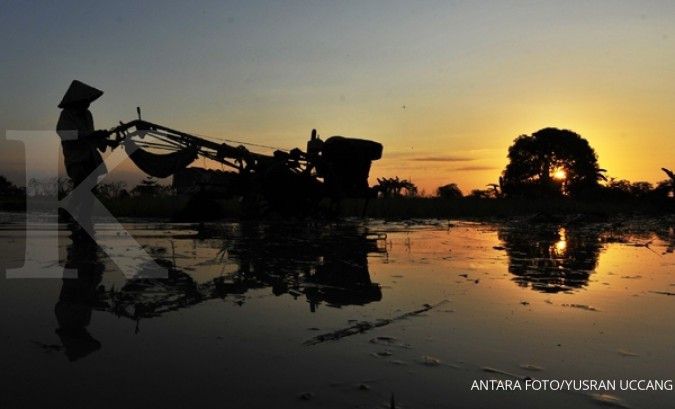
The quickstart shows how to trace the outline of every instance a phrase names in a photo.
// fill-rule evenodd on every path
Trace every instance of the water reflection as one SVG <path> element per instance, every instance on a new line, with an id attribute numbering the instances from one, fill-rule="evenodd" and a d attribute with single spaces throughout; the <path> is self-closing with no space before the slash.
<path id="1" fill-rule="evenodd" d="M 673 253 L 675 250 L 675 224 L 671 223 L 665 223 L 661 225 L 656 229 L 656 236 L 660 239 L 666 243 L 666 248 L 665 253 Z"/>
<path id="2" fill-rule="evenodd" d="M 601 248 L 600 231 L 596 229 L 572 226 L 562 227 L 555 225 L 521 226 L 516 225 L 506 225 L 499 228 L 498 237 L 504 244 L 508 257 L 508 271 L 516 276 L 513 279 L 518 285 L 546 293 L 568 292 L 586 286 L 590 276 L 597 266 L 598 258 Z"/>
<path id="3" fill-rule="evenodd" d="M 320 303 L 338 307 L 345 305 L 361 305 L 382 300 L 380 285 L 371 282 L 368 266 L 368 254 L 385 252 L 383 240 L 374 235 L 369 235 L 364 228 L 352 224 L 324 226 L 315 226 L 304 224 L 273 224 L 267 225 L 243 224 L 225 232 L 223 251 L 238 265 L 238 271 L 231 276 L 232 286 L 244 289 L 270 286 L 276 295 L 287 293 L 297 296 L 304 294 L 313 312 Z"/>
<path id="4" fill-rule="evenodd" d="M 92 310 L 105 306 L 101 302 L 99 287 L 104 269 L 103 263 L 98 258 L 98 247 L 95 241 L 86 234 L 72 233 L 72 243 L 68 246 L 65 267 L 78 270 L 78 278 L 64 278 L 62 284 L 60 295 L 54 309 L 58 326 L 56 332 L 60 339 L 65 353 L 69 360 L 73 361 L 86 356 L 101 348 L 101 344 L 87 330 L 91 320 Z"/>
<path id="5" fill-rule="evenodd" d="M 75 360 L 96 351 L 102 345 L 87 331 L 93 310 L 104 311 L 137 321 L 137 332 L 141 319 L 157 317 L 169 312 L 191 307 L 208 300 L 230 298 L 241 305 L 244 301 L 243 295 L 251 290 L 269 288 L 274 295 L 290 294 L 297 299 L 306 299 L 312 312 L 321 304 L 337 307 L 348 305 L 361 305 L 382 300 L 381 286 L 371 281 L 368 266 L 368 254 L 385 252 L 382 237 L 371 235 L 363 228 L 355 225 L 261 224 L 243 223 L 200 232 L 193 238 L 195 246 L 208 248 L 216 245 L 220 249 L 214 262 L 231 267 L 230 271 L 202 282 L 197 281 L 198 273 L 175 267 L 172 261 L 156 260 L 169 270 L 169 277 L 164 279 L 138 279 L 125 281 L 121 288 L 101 286 L 104 265 L 98 256 L 102 254 L 92 238 L 75 235 L 67 250 L 66 267 L 78 270 L 78 279 L 63 279 L 61 294 L 55 308 L 59 328 L 57 332 L 69 359 Z"/>

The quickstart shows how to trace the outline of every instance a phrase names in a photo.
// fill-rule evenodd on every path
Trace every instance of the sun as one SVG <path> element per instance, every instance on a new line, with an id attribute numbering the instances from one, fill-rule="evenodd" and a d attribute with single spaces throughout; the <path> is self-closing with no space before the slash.
<path id="1" fill-rule="evenodd" d="M 564 180 L 567 178 L 567 174 L 565 170 L 562 168 L 556 168 L 552 173 L 552 177 L 557 180 Z"/>

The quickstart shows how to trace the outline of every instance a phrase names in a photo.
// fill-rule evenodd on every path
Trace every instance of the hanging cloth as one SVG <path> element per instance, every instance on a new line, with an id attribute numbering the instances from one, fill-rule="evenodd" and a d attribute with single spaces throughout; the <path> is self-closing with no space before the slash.
<path id="1" fill-rule="evenodd" d="M 163 178 L 170 176 L 191 164 L 198 156 L 198 147 L 187 147 L 175 152 L 167 154 L 157 154 L 149 152 L 141 148 L 133 141 L 129 139 L 124 142 L 126 152 L 137 167 L 147 174 L 154 177 Z"/>

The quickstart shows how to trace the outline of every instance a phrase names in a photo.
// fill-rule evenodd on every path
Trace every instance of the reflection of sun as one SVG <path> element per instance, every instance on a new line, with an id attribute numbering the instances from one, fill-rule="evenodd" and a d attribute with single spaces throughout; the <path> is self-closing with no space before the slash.
<path id="1" fill-rule="evenodd" d="M 562 168 L 555 168 L 552 173 L 552 177 L 557 180 L 563 180 L 567 178 L 567 174 L 565 170 Z"/>
<path id="2" fill-rule="evenodd" d="M 552 249 L 554 256 L 559 257 L 566 257 L 567 247 L 566 229 L 562 227 L 559 232 L 559 240 L 553 244 Z"/>

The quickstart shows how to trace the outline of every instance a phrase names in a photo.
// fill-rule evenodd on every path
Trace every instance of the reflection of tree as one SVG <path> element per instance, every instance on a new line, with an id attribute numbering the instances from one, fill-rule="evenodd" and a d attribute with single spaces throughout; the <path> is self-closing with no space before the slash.
<path id="1" fill-rule="evenodd" d="M 590 275 L 596 267 L 601 245 L 599 238 L 599 232 L 593 229 L 586 229 L 574 227 L 563 228 L 553 225 L 515 227 L 507 226 L 499 229 L 498 238 L 503 241 L 509 260 L 509 272 L 515 275 L 514 279 L 519 285 L 539 291 L 553 293 L 564 291 L 570 291 L 587 285 Z"/>
<path id="2" fill-rule="evenodd" d="M 675 222 L 671 221 L 670 223 L 666 222 L 662 223 L 655 229 L 655 233 L 657 237 L 665 242 L 666 246 L 665 253 L 673 253 L 675 250 Z"/>

